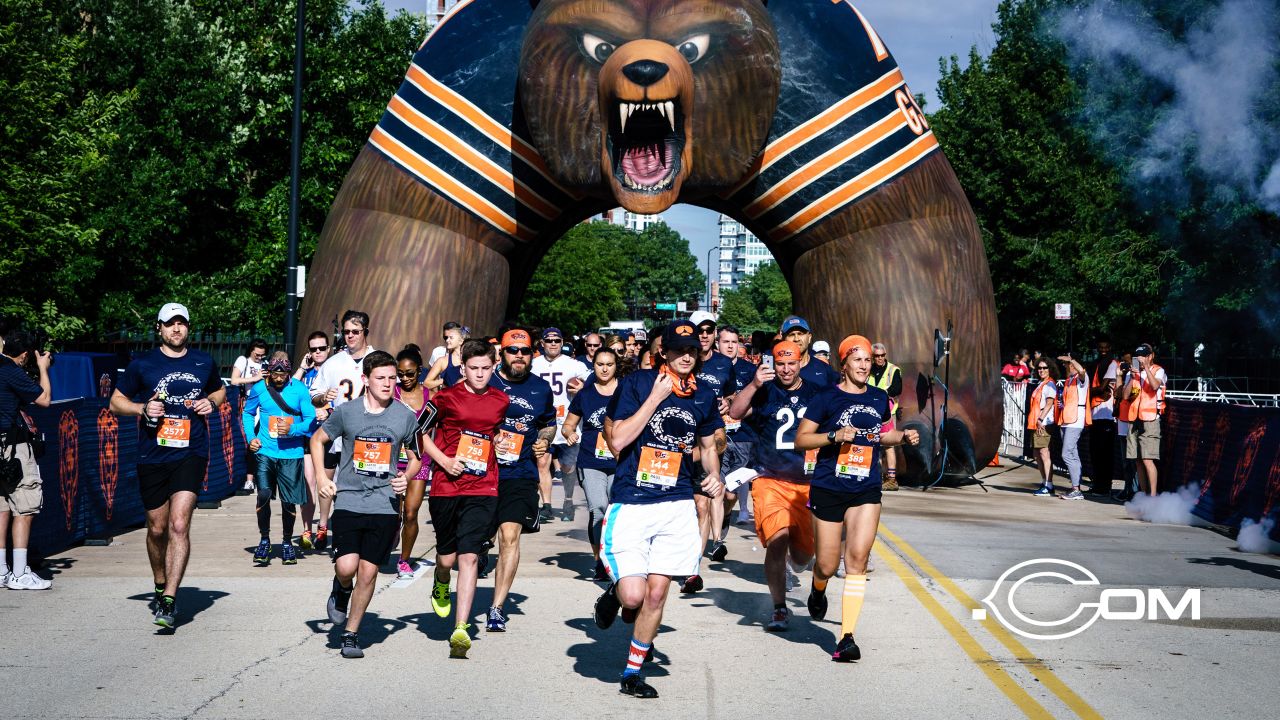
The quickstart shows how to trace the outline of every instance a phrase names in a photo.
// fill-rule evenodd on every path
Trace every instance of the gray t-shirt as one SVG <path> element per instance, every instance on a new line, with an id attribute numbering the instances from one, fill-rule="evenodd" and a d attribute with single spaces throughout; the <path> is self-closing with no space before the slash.
<path id="1" fill-rule="evenodd" d="M 334 509 L 363 514 L 398 514 L 398 500 L 389 483 L 397 472 L 396 463 L 402 445 L 416 451 L 415 434 L 417 422 L 414 412 L 402 403 L 395 402 L 379 413 L 371 413 L 366 408 L 363 399 L 338 406 L 323 425 L 323 431 L 332 438 L 343 438 L 341 458 L 335 477 L 337 492 Z"/>

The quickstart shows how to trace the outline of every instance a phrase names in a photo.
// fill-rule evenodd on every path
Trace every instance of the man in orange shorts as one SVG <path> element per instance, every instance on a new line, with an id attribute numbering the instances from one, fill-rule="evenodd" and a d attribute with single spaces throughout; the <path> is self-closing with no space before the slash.
<path id="1" fill-rule="evenodd" d="M 800 375 L 802 349 L 795 343 L 784 340 L 775 344 L 771 355 L 764 357 L 752 381 L 738 392 L 729 410 L 730 418 L 745 419 L 754 426 L 758 437 L 754 449 L 754 467 L 760 475 L 752 481 L 751 494 L 755 509 L 756 532 L 766 548 L 765 574 L 774 606 L 765 628 L 769 633 L 787 630 L 791 612 L 786 605 L 786 561 L 789 553 L 793 564 L 803 566 L 812 559 L 814 544 L 812 519 L 808 507 L 809 479 L 816 457 L 810 458 L 794 447 L 796 429 L 810 400 L 820 388 L 804 382 Z"/>

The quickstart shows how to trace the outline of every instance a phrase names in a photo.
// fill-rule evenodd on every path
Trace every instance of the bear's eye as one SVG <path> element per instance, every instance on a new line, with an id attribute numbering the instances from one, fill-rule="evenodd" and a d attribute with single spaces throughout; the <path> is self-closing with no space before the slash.
<path id="1" fill-rule="evenodd" d="M 710 38 L 709 34 L 698 34 L 687 39 L 678 46 L 678 50 L 691 65 L 696 62 L 706 55 L 709 45 Z"/>
<path id="2" fill-rule="evenodd" d="M 588 57 L 603 64 L 616 49 L 613 44 L 589 33 L 584 33 L 582 37 L 582 43 L 584 51 Z"/>

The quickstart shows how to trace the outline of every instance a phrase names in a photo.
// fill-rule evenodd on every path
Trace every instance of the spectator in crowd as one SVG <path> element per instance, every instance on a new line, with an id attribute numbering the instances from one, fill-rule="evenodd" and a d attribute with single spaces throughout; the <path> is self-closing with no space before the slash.
<path id="1" fill-rule="evenodd" d="M 1031 372 L 1025 361 L 1027 354 L 1027 350 L 1023 349 L 1014 353 L 1009 363 L 1006 363 L 1001 370 L 1001 376 L 1006 379 L 1012 382 L 1017 382 L 1026 380 L 1031 376 Z"/>
<path id="2" fill-rule="evenodd" d="M 1052 360 L 1041 358 L 1035 365 L 1038 381 L 1028 406 L 1027 428 L 1033 431 L 1033 450 L 1042 485 L 1034 494 L 1038 496 L 1051 497 L 1055 495 L 1052 476 L 1053 471 L 1050 448 L 1052 439 L 1052 432 L 1057 423 L 1057 389 L 1056 382 L 1058 371 L 1056 364 Z"/>
<path id="3" fill-rule="evenodd" d="M 263 378 L 263 369 L 268 351 L 267 343 L 261 338 L 253 338 L 246 348 L 245 353 L 234 361 L 231 377 L 231 385 L 236 386 L 250 387 Z M 250 468 L 246 475 L 246 482 L 241 494 L 251 494 L 255 489 L 255 467 L 250 463 Z M 258 428 L 258 421 L 255 415 L 252 426 L 255 435 Z"/>
<path id="4" fill-rule="evenodd" d="M 42 590 L 51 588 L 51 581 L 36 575 L 28 565 L 28 543 L 34 518 L 40 512 L 43 500 L 42 481 L 33 444 L 36 434 L 21 409 L 29 405 L 47 407 L 51 401 L 51 386 L 48 371 L 52 355 L 36 348 L 31 334 L 21 330 L 10 330 L 0 340 L 0 584 L 14 590 Z M 33 356 L 39 382 L 33 380 L 23 368 Z M 5 550 L 12 547 L 12 564 Z"/>
<path id="5" fill-rule="evenodd" d="M 1117 428 L 1115 417 L 1115 391 L 1119 365 L 1113 354 L 1110 339 L 1102 335 L 1097 342 L 1098 357 L 1092 365 L 1089 376 L 1089 400 L 1092 423 L 1089 430 L 1092 475 L 1091 479 L 1090 494 L 1105 496 L 1109 495 L 1114 477 L 1114 459 Z"/>
<path id="6" fill-rule="evenodd" d="M 317 329 L 308 335 L 307 342 L 307 352 L 294 375 L 310 392 L 324 363 L 328 359 L 331 349 L 330 337 L 324 332 Z M 303 532 L 300 538 L 300 546 L 307 551 L 314 549 L 315 529 L 315 516 L 318 498 L 312 460 L 309 456 L 310 452 L 309 440 L 303 444 L 304 456 L 303 469 L 309 497 L 302 507 Z M 313 397 L 310 402 L 316 409 L 316 420 L 322 422 L 327 419 L 329 412 L 328 403 L 321 398 Z"/>

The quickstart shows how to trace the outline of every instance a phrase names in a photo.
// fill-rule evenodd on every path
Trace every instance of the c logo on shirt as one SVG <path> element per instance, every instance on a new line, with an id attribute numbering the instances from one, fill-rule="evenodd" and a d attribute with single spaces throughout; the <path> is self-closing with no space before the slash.
<path id="1" fill-rule="evenodd" d="M 837 427 L 857 427 L 854 421 L 855 415 L 870 415 L 878 427 L 880 420 L 880 416 L 873 407 L 867 405 L 857 404 L 846 408 L 841 414 L 837 423 Z"/>
<path id="2" fill-rule="evenodd" d="M 165 375 L 155 386 L 155 392 L 166 397 L 166 402 L 175 405 L 188 405 L 200 397 L 203 382 L 193 374 L 188 372 L 176 372 Z M 193 387 L 183 395 L 175 395 L 170 388 L 177 383 L 190 383 Z"/>
<path id="3" fill-rule="evenodd" d="M 510 399 L 510 405 L 507 413 L 511 413 L 511 407 L 516 407 L 526 412 L 517 416 L 509 414 L 506 420 L 517 426 L 523 425 L 527 426 L 531 426 L 534 420 L 533 407 L 531 403 L 525 398 L 514 395 L 509 395 Z"/>
<path id="4" fill-rule="evenodd" d="M 676 407 L 666 407 L 658 410 L 650 419 L 648 426 L 651 432 L 656 438 L 669 447 L 677 447 L 682 450 L 693 446 L 695 438 L 693 430 L 696 426 L 696 422 L 693 416 L 689 411 Z M 689 430 L 678 436 L 668 433 L 665 428 L 668 421 L 673 421 L 684 424 Z"/>
<path id="5" fill-rule="evenodd" d="M 597 430 L 602 430 L 604 418 L 606 411 L 606 407 L 601 407 L 591 414 L 587 419 L 588 424 L 593 428 Z"/>

